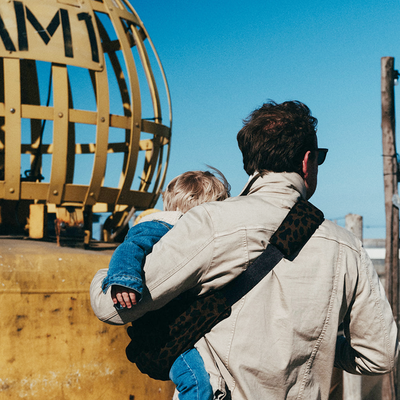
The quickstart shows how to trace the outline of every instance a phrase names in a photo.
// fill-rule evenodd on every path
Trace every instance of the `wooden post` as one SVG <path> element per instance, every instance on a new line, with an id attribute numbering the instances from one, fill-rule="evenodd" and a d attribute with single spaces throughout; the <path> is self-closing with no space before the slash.
<path id="1" fill-rule="evenodd" d="M 345 218 L 345 228 L 354 234 L 358 239 L 363 240 L 363 220 L 362 216 L 355 214 L 347 214 Z"/>
<path id="2" fill-rule="evenodd" d="M 350 374 L 343 370 L 343 400 L 362 400 L 362 376 Z M 355 214 L 347 214 L 345 218 L 345 228 L 354 234 L 358 238 L 362 241 L 363 237 L 363 221 L 362 216 Z"/>
<path id="3" fill-rule="evenodd" d="M 394 95 L 394 82 L 395 74 L 393 57 L 383 57 L 381 60 L 381 91 L 382 113 L 382 133 L 383 155 L 384 188 L 385 198 L 386 228 L 386 253 L 385 258 L 386 288 L 386 293 L 392 308 L 395 320 L 398 326 L 399 316 L 399 301 L 398 297 L 399 289 L 399 273 L 398 269 L 399 255 L 399 210 L 394 206 L 392 201 L 393 195 L 398 193 L 398 189 L 397 170 L 398 170 L 395 137 L 395 118 Z M 382 385 L 382 400 L 395 400 L 397 389 L 397 367 L 394 372 L 385 376 Z"/>

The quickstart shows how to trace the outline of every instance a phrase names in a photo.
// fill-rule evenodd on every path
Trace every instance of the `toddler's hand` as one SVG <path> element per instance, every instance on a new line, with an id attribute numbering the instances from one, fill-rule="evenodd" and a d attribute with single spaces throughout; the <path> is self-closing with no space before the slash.
<path id="1" fill-rule="evenodd" d="M 113 301 L 116 306 L 118 303 L 123 307 L 131 308 L 132 306 L 137 304 L 136 293 L 134 290 L 123 286 L 117 285 L 112 285 L 111 292 L 111 296 Z"/>

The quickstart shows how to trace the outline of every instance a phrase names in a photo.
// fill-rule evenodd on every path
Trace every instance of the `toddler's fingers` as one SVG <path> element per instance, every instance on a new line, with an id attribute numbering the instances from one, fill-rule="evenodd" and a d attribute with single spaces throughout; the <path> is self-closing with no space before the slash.
<path id="1" fill-rule="evenodd" d="M 129 294 L 130 300 L 132 304 L 132 305 L 136 305 L 137 304 L 136 295 L 134 292 L 130 292 Z"/>
<path id="2" fill-rule="evenodd" d="M 127 293 L 117 293 L 117 295 L 116 293 L 117 299 L 119 303 L 122 307 L 126 307 L 126 305 L 125 300 L 123 295 Z"/>
<path id="3" fill-rule="evenodd" d="M 118 303 L 117 297 L 116 294 L 116 290 L 115 286 L 112 286 L 111 291 L 111 297 L 114 304 L 117 305 Z"/>
<path id="4" fill-rule="evenodd" d="M 131 308 L 132 306 L 132 305 L 129 293 L 127 292 L 122 292 L 122 295 L 124 303 L 127 308 Z"/>

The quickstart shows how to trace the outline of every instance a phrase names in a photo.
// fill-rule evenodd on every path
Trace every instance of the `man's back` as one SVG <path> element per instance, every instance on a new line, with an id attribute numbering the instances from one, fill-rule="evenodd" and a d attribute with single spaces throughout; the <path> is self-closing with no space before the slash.
<path id="1" fill-rule="evenodd" d="M 282 260 L 266 278 L 233 306 L 231 316 L 216 326 L 197 346 L 206 363 L 214 386 L 219 385 L 218 376 L 221 372 L 229 383 L 233 400 L 268 399 L 323 399 L 328 397 L 338 328 L 351 306 L 351 314 L 346 317 L 349 324 L 352 346 L 358 353 L 359 366 L 356 366 L 352 351 L 345 351 L 344 366 L 350 370 L 356 368 L 359 372 L 382 373 L 392 369 L 396 339 L 396 329 L 391 312 L 371 263 L 355 236 L 326 220 L 296 257 L 292 260 Z M 211 288 L 219 287 L 248 266 L 250 261 L 262 252 L 271 236 L 304 189 L 298 174 L 270 174 L 255 183 L 248 196 L 230 199 L 221 204 L 209 203 L 193 210 L 178 223 L 176 231 L 168 234 L 169 239 L 156 246 L 145 268 L 147 283 L 154 301 L 168 292 L 179 282 L 198 279 L 192 290 L 202 293 Z M 160 270 L 156 280 L 152 280 L 152 258 L 154 254 L 174 261 L 168 266 L 176 271 L 165 276 Z M 171 249 L 171 241 L 181 243 L 179 236 L 189 241 L 191 230 L 196 243 L 193 247 L 178 250 Z M 202 274 L 193 276 L 193 269 L 199 268 Z M 214 359 L 219 363 L 220 371 L 216 370 Z"/>
<path id="2" fill-rule="evenodd" d="M 198 346 L 203 358 L 211 361 L 207 366 L 212 366 L 208 345 L 213 348 L 215 357 L 224 362 L 237 384 L 232 391 L 233 399 L 312 399 L 327 398 L 334 359 L 336 338 L 339 324 L 352 300 L 357 283 L 360 266 L 360 249 L 354 237 L 344 232 L 327 220 L 293 261 L 283 259 L 265 279 L 233 307 L 231 318 L 222 322 L 213 329 Z M 370 331 L 371 336 L 362 338 L 366 346 L 379 340 L 383 327 L 380 321 L 374 321 L 375 328 Z M 357 320 L 363 324 L 370 322 L 365 320 Z"/>

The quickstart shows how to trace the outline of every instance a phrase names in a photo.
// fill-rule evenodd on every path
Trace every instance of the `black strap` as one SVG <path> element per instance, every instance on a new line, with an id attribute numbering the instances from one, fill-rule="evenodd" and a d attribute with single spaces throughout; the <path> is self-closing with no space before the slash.
<path id="1" fill-rule="evenodd" d="M 230 307 L 246 294 L 264 278 L 279 262 L 283 257 L 290 258 L 302 248 L 318 227 L 324 221 L 324 216 L 322 212 L 306 200 L 300 199 L 290 211 L 270 240 L 270 243 L 260 256 L 242 273 L 221 290 L 226 298 Z"/>
<path id="2" fill-rule="evenodd" d="M 262 176 L 260 173 L 257 173 L 248 183 L 244 190 L 243 191 L 240 195 L 241 196 L 246 196 L 249 192 L 252 186 L 257 179 Z"/>
<path id="3" fill-rule="evenodd" d="M 283 254 L 274 246 L 268 245 L 261 255 L 242 273 L 225 287 L 221 289 L 227 300 L 227 305 L 231 306 L 244 296 L 266 276 L 279 262 L 283 258 Z"/>

